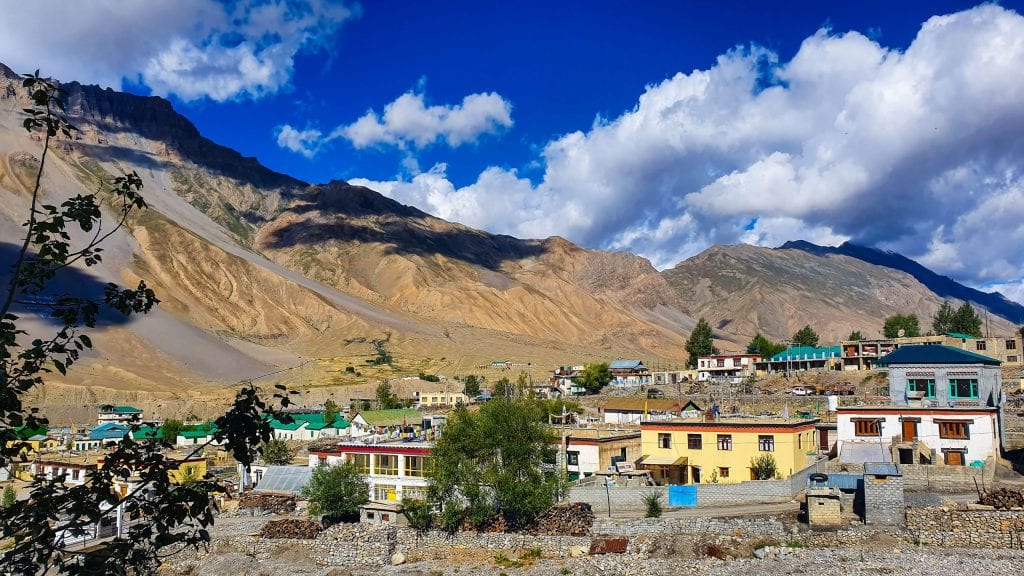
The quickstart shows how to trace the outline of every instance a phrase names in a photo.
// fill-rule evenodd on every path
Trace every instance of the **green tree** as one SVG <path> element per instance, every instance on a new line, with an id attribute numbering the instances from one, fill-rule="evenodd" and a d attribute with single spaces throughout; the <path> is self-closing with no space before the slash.
<path id="1" fill-rule="evenodd" d="M 392 409 L 401 407 L 402 403 L 398 396 L 392 392 L 392 389 L 389 381 L 385 379 L 376 387 L 376 398 L 379 409 Z"/>
<path id="2" fill-rule="evenodd" d="M 420 372 L 418 377 L 422 380 L 430 382 L 439 382 L 440 378 L 436 375 L 430 374 L 424 372 Z"/>
<path id="3" fill-rule="evenodd" d="M 143 281 L 128 290 L 109 283 L 99 296 L 83 293 L 70 284 L 44 305 L 57 327 L 53 333 L 35 329 L 31 339 L 12 310 L 13 303 L 48 293 L 47 288 L 64 270 L 74 266 L 93 267 L 102 261 L 104 241 L 126 225 L 138 223 L 136 214 L 146 206 L 141 194 L 142 180 L 135 171 L 111 178 L 95 177 L 96 193 L 67 195 L 53 189 L 45 196 L 53 204 L 44 204 L 41 192 L 51 146 L 57 139 L 69 137 L 75 129 L 64 112 L 65 90 L 37 73 L 23 76 L 22 88 L 30 101 L 23 124 L 27 131 L 41 135 L 42 146 L 31 189 L 24 234 L 12 260 L 2 267 L 8 271 L 6 292 L 0 297 L 0 467 L 9 467 L 19 456 L 18 429 L 46 427 L 44 414 L 24 403 L 38 389 L 52 370 L 64 375 L 93 344 L 86 332 L 108 313 L 123 316 L 148 313 L 159 301 Z M 0 510 L 0 539 L 6 543 L 0 561 L 0 574 L 154 573 L 166 556 L 187 548 L 197 549 L 209 542 L 208 528 L 213 522 L 211 492 L 226 489 L 210 478 L 183 485 L 172 485 L 168 473 L 179 465 L 162 451 L 171 445 L 165 440 L 138 442 L 129 437 L 104 455 L 104 466 L 92 472 L 87 482 L 71 486 L 38 475 L 29 486 L 28 497 Z M 258 444 L 272 434 L 266 419 L 280 414 L 254 385 L 244 383 L 227 413 L 217 419 L 218 434 L 208 442 L 194 447 L 192 457 L 217 440 L 246 468 L 254 461 Z M 146 516 L 146 522 L 128 526 L 123 534 L 104 543 L 104 555 L 90 558 L 89 566 L 82 566 L 79 556 L 69 553 L 65 535 L 86 533 L 110 512 L 112 488 L 125 485 L 130 477 L 135 483 L 119 500 L 126 516 Z M 282 387 L 273 398 L 286 408 L 291 393 Z M 133 423 L 130 431 L 137 432 L 141 425 Z"/>
<path id="4" fill-rule="evenodd" d="M 794 346 L 798 346 L 817 347 L 819 342 L 819 336 L 809 325 L 805 325 L 792 336 L 792 341 Z"/>
<path id="5" fill-rule="evenodd" d="M 324 403 L 324 418 L 326 423 L 330 424 L 335 422 L 341 412 L 340 408 L 333 399 L 327 399 Z"/>
<path id="6" fill-rule="evenodd" d="M 595 363 L 585 365 L 579 379 L 581 385 L 585 388 L 587 392 L 593 394 L 597 393 L 610 383 L 612 376 L 608 363 Z"/>
<path id="7" fill-rule="evenodd" d="M 654 491 L 643 496 L 643 500 L 645 507 L 645 517 L 650 518 L 660 518 L 663 512 L 662 499 L 662 493 Z"/>
<path id="8" fill-rule="evenodd" d="M 181 420 L 175 419 L 166 419 L 160 427 L 160 438 L 169 442 L 176 442 L 178 435 L 185 429 L 185 425 Z"/>
<path id="9" fill-rule="evenodd" d="M 409 522 L 410 526 L 419 532 L 426 532 L 433 526 L 434 520 L 433 506 L 428 502 L 423 500 L 409 499 L 404 499 L 402 503 L 402 512 Z"/>
<path id="10" fill-rule="evenodd" d="M 747 352 L 751 354 L 757 354 L 764 358 L 770 358 L 787 349 L 784 344 L 773 342 L 758 332 L 747 347 Z"/>
<path id="11" fill-rule="evenodd" d="M 464 394 L 470 398 L 475 398 L 481 394 L 480 379 L 475 375 L 467 375 L 464 381 Z"/>
<path id="12" fill-rule="evenodd" d="M 2 500 L 0 504 L 5 509 L 11 508 L 15 504 L 17 500 L 16 493 L 12 486 L 9 484 L 5 486 L 3 491 Z"/>
<path id="13" fill-rule="evenodd" d="M 956 311 L 954 318 L 954 332 L 965 334 L 975 337 L 980 337 L 983 335 L 982 330 L 982 321 L 971 304 L 965 301 Z"/>
<path id="14" fill-rule="evenodd" d="M 688 361 L 688 365 L 691 369 L 697 367 L 698 357 L 718 354 L 718 350 L 714 345 L 713 340 L 712 329 L 705 319 L 701 317 L 691 334 L 685 345 L 685 350 L 689 353 Z"/>
<path id="15" fill-rule="evenodd" d="M 921 335 L 919 321 L 915 314 L 897 314 L 886 318 L 883 328 L 883 333 L 886 338 L 895 338 L 900 336 L 900 330 L 903 331 L 902 337 L 917 337 Z"/>
<path id="16" fill-rule="evenodd" d="M 492 392 L 492 396 L 495 397 L 510 398 L 514 396 L 514 388 L 507 377 L 503 377 L 496 381 Z"/>
<path id="17" fill-rule="evenodd" d="M 932 331 L 936 334 L 940 334 L 952 332 L 956 332 L 955 325 L 955 320 L 956 312 L 949 301 L 943 301 L 935 315 L 933 316 Z"/>
<path id="18" fill-rule="evenodd" d="M 852 341 L 860 341 L 865 339 L 864 335 L 858 330 L 854 330 L 856 331 L 851 332 L 847 339 L 847 340 Z"/>
<path id="19" fill-rule="evenodd" d="M 444 433 L 436 442 L 432 451 L 433 467 L 429 475 L 428 497 L 431 501 L 442 506 L 441 525 L 451 531 L 465 521 L 479 527 L 499 515 L 509 529 L 516 530 L 527 526 L 559 498 L 565 487 L 564 476 L 544 462 L 554 462 L 557 439 L 551 430 L 541 422 L 543 417 L 536 403 L 522 398 L 512 399 L 499 396 L 476 411 L 460 407 L 450 414 Z"/>
<path id="20" fill-rule="evenodd" d="M 262 459 L 266 465 L 278 466 L 289 465 L 292 460 L 294 455 L 292 450 L 284 440 L 277 439 L 273 439 L 263 443 L 261 450 Z"/>
<path id="21" fill-rule="evenodd" d="M 778 474 L 777 464 L 771 453 L 766 453 L 751 459 L 750 466 L 755 480 L 767 480 L 774 479 Z"/>
<path id="22" fill-rule="evenodd" d="M 320 515 L 348 520 L 357 519 L 359 515 L 359 507 L 369 501 L 369 488 L 353 463 L 347 462 L 337 465 L 322 464 L 313 471 L 309 482 L 302 490 L 302 495 L 310 500 L 310 514 Z"/>

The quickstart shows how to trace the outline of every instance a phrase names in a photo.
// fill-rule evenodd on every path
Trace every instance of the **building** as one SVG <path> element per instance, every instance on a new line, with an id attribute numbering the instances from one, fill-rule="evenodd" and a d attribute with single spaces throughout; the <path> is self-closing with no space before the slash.
<path id="1" fill-rule="evenodd" d="M 582 365 L 565 365 L 559 367 L 552 371 L 549 380 L 549 386 L 558 389 L 562 397 L 576 395 L 585 394 L 586 390 L 579 382 L 585 367 Z"/>
<path id="2" fill-rule="evenodd" d="M 325 412 L 314 412 L 312 413 L 290 413 L 291 422 L 284 422 L 280 419 L 271 419 L 270 425 L 274 432 L 274 438 L 280 440 L 314 440 L 322 438 L 331 438 L 347 436 L 351 423 L 340 414 L 336 415 L 334 422 L 330 423 L 326 422 Z"/>
<path id="3" fill-rule="evenodd" d="M 642 422 L 641 427 L 641 450 L 643 455 L 637 466 L 650 471 L 658 484 L 737 483 L 754 479 L 750 461 L 768 453 L 774 458 L 779 474 L 784 478 L 802 470 L 812 463 L 816 453 L 816 419 L 802 419 L 796 420 L 729 418 L 710 420 L 702 417 L 676 420 Z"/>
<path id="4" fill-rule="evenodd" d="M 611 362 L 609 366 L 611 377 L 610 385 L 622 387 L 634 387 L 651 384 L 652 380 L 650 370 L 639 360 L 627 360 L 619 359 Z"/>
<path id="5" fill-rule="evenodd" d="M 72 486 L 84 484 L 87 479 L 98 467 L 95 461 L 90 462 L 88 457 L 65 457 L 61 458 L 40 458 L 33 462 L 33 475 L 48 480 L 62 479 L 65 485 Z"/>
<path id="6" fill-rule="evenodd" d="M 621 398 L 612 398 L 599 408 L 599 413 L 604 423 L 620 425 L 627 424 L 636 424 L 646 420 L 663 420 L 697 415 L 703 411 L 693 402 L 684 403 L 679 400 L 669 399 Z"/>
<path id="7" fill-rule="evenodd" d="M 130 433 L 130 427 L 113 422 L 107 422 L 91 429 L 88 435 L 88 440 L 99 443 L 100 446 L 107 446 L 119 443 Z"/>
<path id="8" fill-rule="evenodd" d="M 855 341 L 845 341 L 841 343 L 843 370 L 862 370 L 875 368 L 878 359 L 904 346 L 923 345 L 940 345 L 976 353 L 1010 366 L 1024 365 L 1024 353 L 1020 334 L 996 337 L 974 337 L 970 335 L 957 333 L 946 333 L 938 335 Z"/>
<path id="9" fill-rule="evenodd" d="M 880 360 L 877 365 L 888 368 L 890 399 L 893 405 L 938 407 L 959 405 L 976 406 L 999 406 L 1001 402 L 1001 373 L 999 361 L 976 353 L 941 345 L 914 345 L 900 347 Z"/>
<path id="10" fill-rule="evenodd" d="M 842 370 L 870 370 L 875 368 L 877 360 L 893 351 L 898 346 L 893 339 L 876 339 L 872 340 L 848 341 L 841 342 L 842 358 Z"/>
<path id="11" fill-rule="evenodd" d="M 723 355 L 703 356 L 698 358 L 698 380 L 702 382 L 714 380 L 732 380 L 736 383 L 741 379 L 756 375 L 756 363 L 762 361 L 762 356 L 755 354 L 739 354 L 737 355 Z"/>
<path id="12" fill-rule="evenodd" d="M 389 409 L 387 410 L 376 410 L 359 412 L 352 420 L 351 425 L 350 436 L 354 438 L 374 434 L 416 436 L 423 430 L 424 414 L 415 409 Z"/>
<path id="13" fill-rule="evenodd" d="M 354 464 L 369 486 L 370 500 L 378 502 L 400 502 L 404 499 L 425 499 L 428 482 L 426 474 L 430 466 L 431 442 L 387 442 L 376 444 L 366 444 L 359 442 L 342 442 L 328 449 L 309 451 L 309 467 L 315 467 L 321 464 L 334 465 L 349 461 Z"/>
<path id="14" fill-rule="evenodd" d="M 142 419 L 144 414 L 143 410 L 135 407 L 122 405 L 122 406 L 104 404 L 99 406 L 97 421 L 97 425 L 101 426 L 106 423 L 130 424 L 133 421 L 138 421 Z"/>
<path id="15" fill-rule="evenodd" d="M 576 428 L 556 431 L 563 434 L 559 447 L 558 462 L 566 472 L 570 481 L 591 476 L 599 472 L 616 470 L 623 465 L 631 468 L 640 457 L 640 430 L 606 430 L 590 428 Z"/>
<path id="16" fill-rule="evenodd" d="M 681 386 L 684 384 L 689 385 L 697 381 L 698 373 L 696 370 L 674 370 L 672 371 L 656 371 L 652 372 L 652 384 L 656 386 Z"/>
<path id="17" fill-rule="evenodd" d="M 755 364 L 758 372 L 774 373 L 781 372 L 819 371 L 838 370 L 842 369 L 841 346 L 819 347 L 796 346 L 783 351 L 768 359 L 763 359 Z"/>

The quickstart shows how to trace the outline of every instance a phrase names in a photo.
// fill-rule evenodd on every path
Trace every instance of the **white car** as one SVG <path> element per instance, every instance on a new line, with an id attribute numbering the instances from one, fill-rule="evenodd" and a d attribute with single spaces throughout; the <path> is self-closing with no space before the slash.
<path id="1" fill-rule="evenodd" d="M 808 387 L 798 386 L 791 389 L 791 394 L 799 396 L 807 396 L 813 394 L 813 389 Z"/>

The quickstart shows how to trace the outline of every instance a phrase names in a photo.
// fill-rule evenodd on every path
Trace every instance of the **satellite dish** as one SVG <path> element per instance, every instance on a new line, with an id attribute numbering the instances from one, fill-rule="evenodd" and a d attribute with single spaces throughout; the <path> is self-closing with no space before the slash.
<path id="1" fill-rule="evenodd" d="M 899 329 L 898 332 L 898 337 L 904 337 L 906 332 L 905 333 L 905 329 Z"/>

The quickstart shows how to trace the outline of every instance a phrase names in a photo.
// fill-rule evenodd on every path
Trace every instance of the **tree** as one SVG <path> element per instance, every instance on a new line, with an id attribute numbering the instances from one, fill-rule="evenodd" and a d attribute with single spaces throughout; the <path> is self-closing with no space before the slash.
<path id="1" fill-rule="evenodd" d="M 494 390 L 492 392 L 493 397 L 512 398 L 514 395 L 514 388 L 507 377 L 503 377 L 495 382 Z"/>
<path id="2" fill-rule="evenodd" d="M 481 394 L 481 388 L 479 378 L 475 375 L 468 375 L 464 381 L 464 394 L 470 398 L 475 398 Z"/>
<path id="3" fill-rule="evenodd" d="M 713 340 L 712 329 L 705 319 L 701 317 L 686 343 L 685 348 L 689 355 L 688 361 L 688 365 L 691 369 L 697 367 L 698 357 L 718 354 L 718 350 L 714 347 Z"/>
<path id="4" fill-rule="evenodd" d="M 847 339 L 849 341 L 860 341 L 865 339 L 864 335 L 858 330 L 854 330 L 856 331 L 851 332 Z"/>
<path id="5" fill-rule="evenodd" d="M 777 464 L 771 453 L 766 453 L 751 459 L 751 469 L 755 480 L 767 480 L 774 479 L 778 474 Z"/>
<path id="6" fill-rule="evenodd" d="M 612 377 L 608 363 L 595 363 L 586 365 L 580 376 L 580 382 L 587 392 L 594 394 L 598 392 L 610 383 Z"/>
<path id="7" fill-rule="evenodd" d="M 11 508 L 15 504 L 17 500 L 16 493 L 12 486 L 9 484 L 4 487 L 2 498 L 2 502 L 0 502 L 0 506 L 5 509 Z"/>
<path id="8" fill-rule="evenodd" d="M 75 130 L 64 113 L 65 92 L 54 82 L 36 73 L 23 76 L 22 86 L 31 101 L 23 125 L 28 132 L 41 133 L 42 147 L 31 190 L 24 238 L 6 269 L 10 271 L 6 292 L 0 298 L 0 467 L 10 468 L 22 448 L 17 429 L 45 427 L 48 420 L 35 408 L 26 407 L 24 399 L 42 385 L 52 370 L 65 374 L 92 343 L 85 329 L 95 327 L 102 314 L 127 315 L 148 313 L 160 300 L 141 280 L 133 289 L 107 284 L 101 296 L 86 295 L 73 283 L 56 297 L 48 297 L 47 286 L 72 267 L 91 267 L 102 262 L 104 241 L 127 224 L 146 206 L 141 194 L 142 180 L 135 172 L 97 180 L 97 192 L 66 197 L 58 190 L 49 190 L 52 205 L 42 203 L 41 186 L 51 143 Z M 179 465 L 162 451 L 172 445 L 161 438 L 138 443 L 129 436 L 104 456 L 104 466 L 92 472 L 86 482 L 72 486 L 37 475 L 30 484 L 27 497 L 0 510 L 0 539 L 6 543 L 0 561 L 0 573 L 25 574 L 76 573 L 154 573 L 166 556 L 187 548 L 198 548 L 209 542 L 208 528 L 213 522 L 211 492 L 226 490 L 211 478 L 184 485 L 171 484 L 169 473 Z M 196 455 L 214 440 L 220 442 L 247 469 L 253 461 L 258 444 L 272 433 L 266 419 L 281 413 L 267 403 L 259 388 L 247 383 L 240 388 L 228 412 L 217 419 L 218 433 L 209 442 L 196 446 L 189 456 Z M 85 533 L 110 514 L 111 504 L 119 504 L 127 517 L 144 516 L 148 521 L 129 526 L 122 535 L 105 542 L 104 553 L 83 566 L 76 555 L 68 553 L 68 538 Z M 57 326 L 52 334 L 37 326 L 30 336 L 11 306 L 30 300 L 48 309 L 48 316 Z M 282 386 L 274 398 L 287 407 L 290 393 Z M 129 485 L 133 486 L 117 500 L 113 491 Z M 133 423 L 130 431 L 137 432 L 141 425 Z"/>
<path id="9" fill-rule="evenodd" d="M 322 464 L 313 471 L 309 482 L 302 490 L 302 495 L 310 500 L 310 513 L 347 520 L 359 519 L 359 506 L 367 503 L 369 499 L 369 487 L 363 480 L 358 469 L 350 461 L 337 465 Z"/>
<path id="10" fill-rule="evenodd" d="M 917 337 L 921 335 L 919 321 L 915 314 L 897 314 L 886 318 L 883 328 L 883 333 L 886 338 L 907 337 Z M 902 336 L 900 333 L 901 329 L 903 332 Z"/>
<path id="11" fill-rule="evenodd" d="M 284 440 L 276 439 L 272 439 L 262 444 L 261 451 L 261 457 L 265 464 L 275 466 L 282 466 L 290 464 L 294 455 L 292 450 Z"/>
<path id="12" fill-rule="evenodd" d="M 450 414 L 444 433 L 436 442 L 432 451 L 433 467 L 429 474 L 428 496 L 431 502 L 443 506 L 439 521 L 446 530 L 454 530 L 465 521 L 479 528 L 499 515 L 509 529 L 516 530 L 527 526 L 558 499 L 564 490 L 564 475 L 544 462 L 554 462 L 557 440 L 552 431 L 541 422 L 543 417 L 536 403 L 523 398 L 513 399 L 498 396 L 474 412 L 461 407 Z"/>
<path id="13" fill-rule="evenodd" d="M 176 442 L 178 435 L 185 429 L 185 425 L 181 420 L 173 419 L 166 419 L 160 427 L 160 438 L 169 442 Z"/>
<path id="14" fill-rule="evenodd" d="M 376 387 L 376 398 L 379 409 L 391 409 L 401 407 L 401 402 L 397 395 L 392 392 L 391 386 L 389 381 L 385 379 Z"/>
<path id="15" fill-rule="evenodd" d="M 809 325 L 805 325 L 792 336 L 792 341 L 794 346 L 798 346 L 817 347 L 819 342 L 819 336 Z"/>
<path id="16" fill-rule="evenodd" d="M 333 399 L 327 399 L 324 403 L 324 419 L 326 423 L 331 424 L 336 421 L 341 411 L 339 406 L 335 403 Z"/>
<path id="17" fill-rule="evenodd" d="M 643 496 L 643 500 L 645 507 L 645 517 L 650 518 L 657 518 L 661 517 L 663 511 L 662 500 L 662 493 L 654 491 Z"/>
<path id="18" fill-rule="evenodd" d="M 751 354 L 757 354 L 763 358 L 770 358 L 781 352 L 786 350 L 786 345 L 773 342 L 758 332 L 747 347 L 747 352 Z"/>
<path id="19" fill-rule="evenodd" d="M 956 313 L 949 301 L 943 301 L 933 318 L 933 326 L 932 331 L 936 334 L 940 334 L 952 332 L 956 332 L 955 325 L 955 317 Z"/>
<path id="20" fill-rule="evenodd" d="M 980 337 L 983 335 L 982 328 L 982 320 L 977 314 L 972 305 L 968 302 L 964 302 L 957 310 L 954 316 L 954 332 L 965 334 L 975 337 Z"/>
<path id="21" fill-rule="evenodd" d="M 391 334 L 387 333 L 386 337 L 382 339 L 375 339 L 371 341 L 375 352 L 375 357 L 369 362 L 375 365 L 391 365 L 393 358 L 388 349 L 388 344 L 390 340 Z"/>

